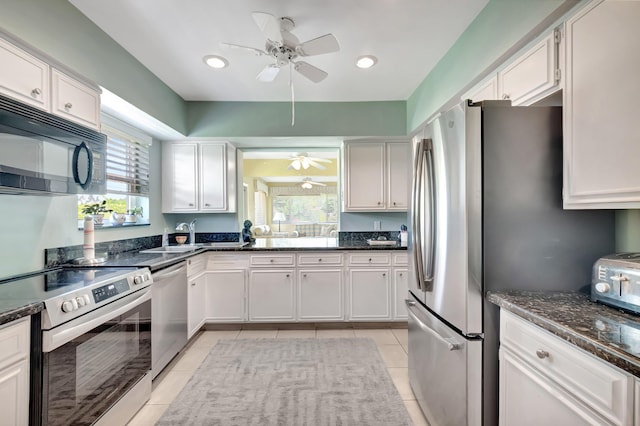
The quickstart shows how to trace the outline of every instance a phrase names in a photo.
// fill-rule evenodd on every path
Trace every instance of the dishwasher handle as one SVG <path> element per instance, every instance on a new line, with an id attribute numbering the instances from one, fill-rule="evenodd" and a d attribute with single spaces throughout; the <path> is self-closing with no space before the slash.
<path id="1" fill-rule="evenodd" d="M 153 272 L 152 276 L 155 283 L 162 280 L 169 279 L 173 277 L 181 274 L 186 273 L 186 267 L 187 269 L 186 260 L 176 265 L 163 269 L 159 271 Z"/>
<path id="2" fill-rule="evenodd" d="M 459 350 L 462 349 L 463 345 L 459 343 L 454 341 L 454 339 L 445 337 L 439 334 L 438 332 L 422 322 L 415 314 L 412 310 L 416 304 L 415 301 L 406 299 L 405 302 L 407 306 L 408 312 L 413 318 L 420 328 L 424 331 L 430 334 L 442 343 L 447 347 L 449 351 Z"/>

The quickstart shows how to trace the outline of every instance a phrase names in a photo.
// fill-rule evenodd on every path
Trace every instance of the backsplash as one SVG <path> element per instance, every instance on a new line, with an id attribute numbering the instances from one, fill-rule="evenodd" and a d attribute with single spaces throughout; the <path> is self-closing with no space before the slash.
<path id="1" fill-rule="evenodd" d="M 155 235 L 153 236 L 143 237 L 112 241 L 95 243 L 95 254 L 97 258 L 102 257 L 110 257 L 125 252 L 142 250 L 157 247 L 162 244 L 162 235 Z M 44 249 L 45 257 L 44 262 L 45 268 L 50 268 L 69 263 L 75 259 L 83 257 L 83 246 L 80 245 Z M 196 243 L 223 242 L 239 241 L 240 235 L 239 231 L 230 233 L 196 233 Z M 176 244 L 175 237 L 176 234 L 169 234 L 169 240 L 170 244 Z"/>

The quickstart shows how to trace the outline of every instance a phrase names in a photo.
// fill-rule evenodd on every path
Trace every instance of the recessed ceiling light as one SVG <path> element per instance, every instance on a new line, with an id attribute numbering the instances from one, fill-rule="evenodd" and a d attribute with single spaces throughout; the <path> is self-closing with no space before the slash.
<path id="1" fill-rule="evenodd" d="M 224 58 L 220 56 L 214 55 L 208 55 L 203 58 L 203 61 L 208 65 L 213 68 L 218 69 L 224 68 L 228 66 L 228 61 Z"/>
<path id="2" fill-rule="evenodd" d="M 366 55 L 358 58 L 356 63 L 357 67 L 364 69 L 366 69 L 370 68 L 376 64 L 377 63 L 377 59 L 375 56 L 371 55 Z"/>

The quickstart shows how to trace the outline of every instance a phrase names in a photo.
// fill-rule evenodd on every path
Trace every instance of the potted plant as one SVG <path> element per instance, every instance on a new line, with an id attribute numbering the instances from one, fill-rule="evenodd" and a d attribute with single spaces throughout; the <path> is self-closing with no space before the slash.
<path id="1" fill-rule="evenodd" d="M 112 212 L 112 210 L 106 207 L 106 199 L 105 201 L 85 205 L 82 209 L 82 213 L 93 218 L 95 224 L 99 225 L 103 225 L 104 214 Z"/>
<path id="2" fill-rule="evenodd" d="M 125 221 L 128 223 L 133 223 L 137 222 L 137 218 L 138 216 L 142 217 L 143 213 L 143 207 L 140 206 L 129 209 L 126 213 L 126 217 Z"/>

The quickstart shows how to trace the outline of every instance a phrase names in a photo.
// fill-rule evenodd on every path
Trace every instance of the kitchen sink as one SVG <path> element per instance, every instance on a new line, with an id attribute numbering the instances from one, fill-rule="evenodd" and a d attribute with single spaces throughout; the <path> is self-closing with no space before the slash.
<path id="1" fill-rule="evenodd" d="M 201 244 L 206 247 L 234 248 L 238 248 L 243 247 L 249 243 L 245 243 L 247 242 L 231 241 L 233 242 L 212 242 Z"/>
<path id="2" fill-rule="evenodd" d="M 142 250 L 138 253 L 184 253 L 198 249 L 200 245 L 193 246 L 189 245 L 178 245 L 176 246 L 168 246 L 152 248 L 152 249 Z"/>

